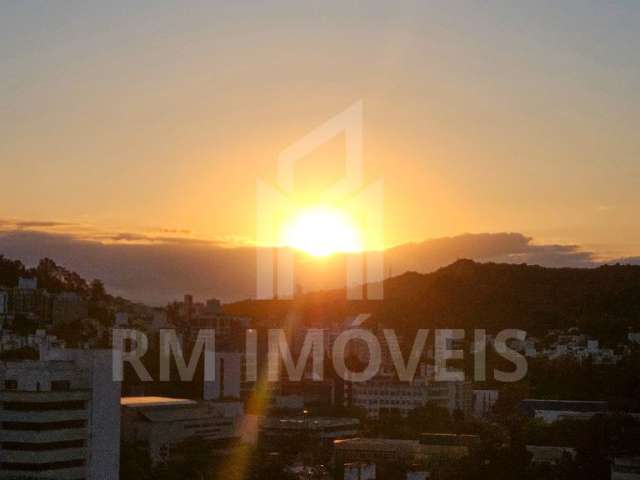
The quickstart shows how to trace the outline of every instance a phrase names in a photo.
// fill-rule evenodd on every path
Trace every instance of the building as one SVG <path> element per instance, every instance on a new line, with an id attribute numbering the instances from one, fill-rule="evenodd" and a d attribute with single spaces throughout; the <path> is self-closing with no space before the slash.
<path id="1" fill-rule="evenodd" d="M 4 289 L 0 288 L 0 331 L 3 329 L 9 312 L 9 292 Z"/>
<path id="2" fill-rule="evenodd" d="M 358 438 L 334 441 L 334 462 L 336 469 L 336 478 L 346 478 L 345 474 L 351 470 L 352 466 L 375 465 L 379 478 L 386 478 L 384 471 L 390 467 L 393 469 L 399 463 L 407 466 L 409 478 L 430 478 L 426 467 L 437 469 L 439 465 L 445 465 L 450 463 L 452 459 L 458 459 L 466 456 L 478 445 L 479 437 L 475 435 L 437 434 L 421 434 L 419 440 L 409 440 L 374 438 Z"/>
<path id="3" fill-rule="evenodd" d="M 27 277 L 20 277 L 18 280 L 18 288 L 24 290 L 37 290 L 38 287 L 37 278 Z"/>
<path id="4" fill-rule="evenodd" d="M 409 464 L 420 462 L 427 459 L 426 449 L 416 440 L 408 440 L 377 438 L 352 438 L 354 439 L 338 440 L 334 441 L 334 450 L 335 462 L 337 466 L 344 466 L 345 464 L 354 463 L 377 464 L 383 462 L 403 462 Z"/>
<path id="5" fill-rule="evenodd" d="M 277 394 L 271 396 L 270 401 L 270 408 L 274 410 L 285 411 L 298 412 L 302 412 L 304 409 L 304 397 L 300 395 L 283 395 Z"/>
<path id="6" fill-rule="evenodd" d="M 423 449 L 424 453 L 431 457 L 452 459 L 450 458 L 461 458 L 467 456 L 474 447 L 478 445 L 480 438 L 476 435 L 455 434 L 447 433 L 425 433 L 420 435 L 419 442 Z"/>
<path id="7" fill-rule="evenodd" d="M 627 336 L 627 340 L 631 343 L 638 344 L 640 344 L 640 332 L 629 332 Z"/>
<path id="8" fill-rule="evenodd" d="M 282 381 L 274 385 L 276 391 L 276 395 L 287 396 L 293 395 L 302 398 L 302 402 L 304 406 L 332 405 L 336 403 L 335 395 L 336 389 L 334 380 L 328 379 L 320 381 L 304 378 L 300 381 Z"/>
<path id="9" fill-rule="evenodd" d="M 344 465 L 343 469 L 344 471 L 343 476 L 344 480 L 376 480 L 376 464 L 356 463 L 349 463 Z"/>
<path id="10" fill-rule="evenodd" d="M 54 323 L 61 322 L 71 322 L 87 318 L 88 314 L 88 305 L 86 300 L 76 293 L 72 292 L 64 292 L 57 295 L 53 296 L 51 312 L 52 320 Z"/>
<path id="11" fill-rule="evenodd" d="M 0 478 L 26 478 L 110 480 L 118 478 L 119 469 L 120 421 L 119 410 L 120 384 L 112 380 L 111 359 L 110 351 L 57 350 L 37 361 L 7 362 L 0 363 Z"/>
<path id="12" fill-rule="evenodd" d="M 246 330 L 250 325 L 250 317 L 226 315 L 218 313 L 212 313 L 206 310 L 202 310 L 201 313 L 195 313 L 189 323 L 189 325 L 193 337 L 197 336 L 199 330 L 204 329 L 211 329 L 215 330 L 216 344 L 223 347 L 242 345 L 245 339 L 244 335 Z"/>
<path id="13" fill-rule="evenodd" d="M 531 460 L 532 464 L 541 465 L 545 464 L 548 465 L 556 465 L 560 463 L 564 460 L 571 460 L 575 459 L 577 453 L 575 448 L 552 446 L 526 445 L 526 450 L 532 455 Z"/>
<path id="14" fill-rule="evenodd" d="M 166 329 L 171 328 L 171 324 L 169 323 L 168 318 L 167 311 L 163 308 L 153 308 L 151 321 L 149 327 L 151 331 L 156 332 L 162 329 Z"/>
<path id="15" fill-rule="evenodd" d="M 533 418 L 537 418 L 541 419 L 546 423 L 553 423 L 560 420 L 568 419 L 587 420 L 598 414 L 606 414 L 608 411 L 608 403 L 605 401 L 582 401 L 550 400 L 526 399 L 521 401 L 521 407 L 525 414 Z"/>
<path id="16" fill-rule="evenodd" d="M 206 441 L 223 443 L 240 437 L 240 423 L 243 413 L 243 408 L 241 402 L 212 402 L 150 396 L 148 397 L 125 397 L 121 398 L 122 416 L 122 437 L 124 441 L 143 445 L 148 452 L 153 463 L 166 462 L 170 457 L 172 450 L 182 442 L 189 439 L 198 438 Z"/>
<path id="17" fill-rule="evenodd" d="M 205 381 L 203 391 L 203 400 L 220 400 L 231 399 L 236 400 L 240 399 L 241 393 L 241 375 L 242 377 L 241 367 L 242 361 L 241 354 L 236 352 L 220 352 L 215 354 L 215 375 L 213 381 Z"/>
<path id="18" fill-rule="evenodd" d="M 348 391 L 346 395 L 348 404 L 364 409 L 370 418 L 377 418 L 384 412 L 395 411 L 405 416 L 417 408 L 423 407 L 428 403 L 447 409 L 451 414 L 459 410 L 465 417 L 471 415 L 473 404 L 472 382 L 432 382 L 423 377 L 417 377 L 411 382 L 404 382 L 391 377 L 378 376 L 366 382 L 358 383 L 347 383 L 345 387 Z"/>
<path id="19" fill-rule="evenodd" d="M 10 290 L 8 301 L 8 313 L 13 319 L 17 316 L 23 316 L 27 318 L 37 320 L 41 323 L 47 324 L 51 322 L 51 315 L 52 297 L 47 291 L 37 288 L 37 279 L 27 278 L 20 278 L 18 286 Z"/>
<path id="20" fill-rule="evenodd" d="M 498 399 L 499 394 L 498 390 L 491 390 L 480 389 L 476 390 L 473 390 L 473 415 L 478 418 L 483 418 L 489 415 Z"/>
<path id="21" fill-rule="evenodd" d="M 208 299 L 206 302 L 205 310 L 209 313 L 216 314 L 222 314 L 223 312 L 222 304 L 221 304 L 220 300 L 216 299 Z"/>
<path id="22" fill-rule="evenodd" d="M 611 480 L 640 480 L 640 457 L 615 457 L 611 465 Z"/>
<path id="23" fill-rule="evenodd" d="M 329 417 L 314 417 L 306 415 L 300 416 L 273 416 L 265 417 L 260 427 L 261 438 L 268 444 L 272 445 L 296 443 L 315 445 L 319 447 L 330 447 L 336 440 L 356 437 L 360 431 L 360 421 L 355 418 Z"/>
<path id="24" fill-rule="evenodd" d="M 466 418 L 472 415 L 473 409 L 473 384 L 469 381 L 451 381 L 449 382 L 429 382 L 427 385 L 427 401 L 448 410 L 451 415 L 457 412 L 461 414 Z"/>
<path id="25" fill-rule="evenodd" d="M 4 330 L 0 332 L 0 352 L 10 351 L 19 349 L 29 347 L 39 352 L 48 352 L 52 350 L 60 349 L 65 347 L 65 342 L 57 338 L 57 336 L 48 334 L 42 329 L 38 329 L 34 334 L 26 335 L 19 335 L 11 331 Z"/>
<path id="26" fill-rule="evenodd" d="M 7 291 L 3 289 L 0 289 L 0 318 L 7 314 L 8 312 L 9 304 L 8 306 L 9 300 L 9 295 Z"/>
<path id="27" fill-rule="evenodd" d="M 366 475 L 360 478 L 381 479 L 388 478 L 387 473 L 396 469 L 398 464 L 402 464 L 407 467 L 421 465 L 425 465 L 429 460 L 424 447 L 416 440 L 407 440 L 376 438 L 356 438 L 344 440 L 337 440 L 334 444 L 333 456 L 334 472 L 335 479 L 359 478 L 357 474 Z"/>
<path id="28" fill-rule="evenodd" d="M 426 404 L 428 399 L 428 389 L 425 379 L 417 379 L 412 382 L 404 382 L 388 377 L 377 377 L 366 382 L 346 384 L 349 391 L 348 402 L 353 406 L 361 408 L 366 411 L 367 415 L 372 418 L 378 418 L 383 412 L 395 411 L 405 416 L 410 412 Z"/>
<path id="29" fill-rule="evenodd" d="M 428 480 L 430 477 L 430 473 L 426 471 L 422 470 L 409 470 L 407 473 L 406 480 Z"/>
<path id="30" fill-rule="evenodd" d="M 120 311 L 115 313 L 114 325 L 118 328 L 127 328 L 129 325 L 129 317 L 127 312 L 124 312 Z"/>

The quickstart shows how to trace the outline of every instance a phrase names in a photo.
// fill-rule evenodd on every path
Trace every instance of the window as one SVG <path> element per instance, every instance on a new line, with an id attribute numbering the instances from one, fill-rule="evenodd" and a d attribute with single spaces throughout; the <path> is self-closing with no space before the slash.
<path id="1" fill-rule="evenodd" d="M 17 380 L 5 380 L 4 386 L 5 388 L 5 390 L 17 390 L 18 386 Z"/>
<path id="2" fill-rule="evenodd" d="M 59 380 L 57 381 L 52 381 L 51 384 L 51 390 L 54 391 L 69 391 L 70 389 L 70 382 L 67 380 Z"/>

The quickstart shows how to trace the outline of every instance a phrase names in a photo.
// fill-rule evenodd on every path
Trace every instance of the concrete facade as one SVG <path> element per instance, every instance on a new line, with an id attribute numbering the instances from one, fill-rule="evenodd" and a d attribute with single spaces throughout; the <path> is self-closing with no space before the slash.
<path id="1" fill-rule="evenodd" d="M 110 480 L 118 478 L 120 425 L 119 408 L 120 384 L 112 381 L 111 370 L 111 355 L 105 351 L 60 350 L 39 361 L 10 362 L 0 363 L 0 419 L 2 423 L 0 430 L 0 478 L 14 478 L 22 476 L 28 478 Z"/>

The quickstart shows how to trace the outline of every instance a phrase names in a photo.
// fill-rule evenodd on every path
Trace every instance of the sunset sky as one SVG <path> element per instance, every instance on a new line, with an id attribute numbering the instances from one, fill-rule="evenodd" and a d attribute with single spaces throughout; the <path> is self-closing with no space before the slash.
<path id="1" fill-rule="evenodd" d="M 256 178 L 274 182 L 278 153 L 317 126 L 359 100 L 363 101 L 365 178 L 385 181 L 385 245 L 472 232 L 520 232 L 542 242 L 577 244 L 608 257 L 640 254 L 640 157 L 640 4 L 634 1 L 507 2 L 305 2 L 262 2 L 258 5 L 204 2 L 183 8 L 179 2 L 137 2 L 137 9 L 100 2 L 4 2 L 0 8 L 0 221 L 8 228 L 31 228 L 93 236 L 98 231 L 249 243 L 256 239 Z M 314 153 L 300 169 L 300 187 L 309 201 L 341 174 L 342 146 L 340 138 Z"/>

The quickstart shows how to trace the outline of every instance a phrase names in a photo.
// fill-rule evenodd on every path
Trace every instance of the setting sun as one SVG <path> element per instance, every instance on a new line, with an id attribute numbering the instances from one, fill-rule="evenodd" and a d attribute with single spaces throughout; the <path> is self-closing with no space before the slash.
<path id="1" fill-rule="evenodd" d="M 359 230 L 348 217 L 339 210 L 326 208 L 318 208 L 301 212 L 283 229 L 283 243 L 287 246 L 303 251 L 315 256 L 326 256 L 336 253 L 358 252 L 363 250 Z"/>

